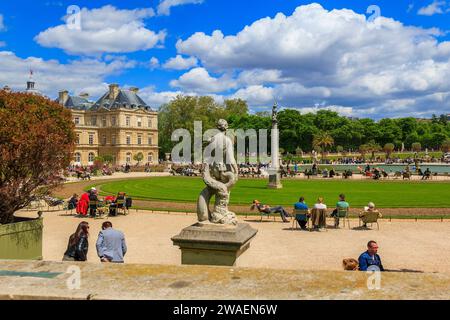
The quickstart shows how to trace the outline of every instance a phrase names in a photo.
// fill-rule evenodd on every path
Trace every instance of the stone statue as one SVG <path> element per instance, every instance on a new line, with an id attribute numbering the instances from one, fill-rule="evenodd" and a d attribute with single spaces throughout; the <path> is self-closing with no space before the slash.
<path id="1" fill-rule="evenodd" d="M 227 225 L 237 225 L 238 222 L 235 214 L 227 209 L 230 199 L 230 189 L 237 183 L 238 177 L 238 167 L 234 155 L 233 141 L 226 134 L 228 127 L 228 122 L 222 119 L 218 121 L 217 127 L 220 132 L 215 135 L 211 140 L 211 145 L 216 153 L 214 157 L 207 159 L 203 165 L 203 180 L 207 187 L 201 193 L 198 199 L 197 208 L 198 219 L 200 223 L 207 223 Z M 211 212 L 209 205 L 210 201 L 213 196 L 215 196 L 214 210 Z"/>
<path id="2" fill-rule="evenodd" d="M 278 123 L 278 118 L 277 120 L 278 113 L 277 108 L 278 110 L 278 105 L 275 103 L 272 109 L 272 121 L 273 125 L 279 124 Z"/>

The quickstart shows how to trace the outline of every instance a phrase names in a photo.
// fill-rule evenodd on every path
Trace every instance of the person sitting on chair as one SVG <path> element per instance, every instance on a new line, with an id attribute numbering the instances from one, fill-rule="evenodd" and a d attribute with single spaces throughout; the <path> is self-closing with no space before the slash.
<path id="1" fill-rule="evenodd" d="M 316 203 L 313 208 L 316 209 L 327 209 L 327 205 L 323 203 L 324 201 L 323 197 L 319 197 Z"/>
<path id="2" fill-rule="evenodd" d="M 305 199 L 304 197 L 300 197 L 298 202 L 294 204 L 294 209 L 297 210 L 308 210 L 308 207 L 306 203 L 305 204 Z M 307 220 L 297 220 L 297 221 L 300 226 L 302 230 L 306 230 Z"/>
<path id="3" fill-rule="evenodd" d="M 260 213 L 270 214 L 273 213 L 280 213 L 281 219 L 282 217 L 283 222 L 289 222 L 288 217 L 290 217 L 289 213 L 281 206 L 273 207 L 271 207 L 267 205 L 261 204 L 258 200 L 254 200 L 251 209 L 252 211 L 256 207 Z"/>
<path id="4" fill-rule="evenodd" d="M 335 227 L 339 226 L 339 219 L 337 219 L 338 213 L 339 210 L 344 209 L 349 209 L 349 203 L 345 201 L 345 196 L 344 194 L 340 194 L 339 196 L 339 200 L 336 205 L 336 207 L 333 211 L 331 215 L 331 217 L 334 217 L 336 221 L 335 225 L 337 226 Z"/>
<path id="5" fill-rule="evenodd" d="M 89 195 L 89 199 L 90 203 L 92 201 L 98 202 L 99 200 L 97 195 L 97 191 L 96 188 L 92 188 Z M 96 208 L 95 210 L 94 207 L 89 206 L 89 213 L 91 217 L 95 217 L 96 212 Z"/>
<path id="6" fill-rule="evenodd" d="M 426 179 L 430 179 L 431 175 L 431 172 L 429 168 L 427 168 L 423 174 L 422 179 L 422 180 Z"/>
<path id="7" fill-rule="evenodd" d="M 329 177 L 332 178 L 336 175 L 336 174 L 333 168 L 332 168 L 329 173 Z"/>
<path id="8" fill-rule="evenodd" d="M 379 211 L 375 209 L 375 204 L 373 202 L 369 202 L 367 207 L 364 208 L 364 212 L 360 213 L 359 216 L 361 218 L 363 218 L 367 213 L 372 212 L 376 212 L 378 213 L 378 217 L 381 218 L 383 218 L 382 217 L 381 213 L 378 212 Z M 367 228 L 367 223 L 364 223 L 363 226 L 365 228 Z"/>
<path id="9" fill-rule="evenodd" d="M 79 195 L 75 194 L 69 199 L 68 204 L 68 210 L 71 210 L 76 209 L 78 202 L 78 196 Z"/>

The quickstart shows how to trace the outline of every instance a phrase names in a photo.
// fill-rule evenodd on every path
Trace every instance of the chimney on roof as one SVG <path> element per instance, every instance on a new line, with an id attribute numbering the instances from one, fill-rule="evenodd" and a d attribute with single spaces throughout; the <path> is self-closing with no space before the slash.
<path id="1" fill-rule="evenodd" d="M 117 84 L 110 84 L 109 87 L 109 99 L 111 100 L 115 100 L 117 97 L 119 93 L 119 85 Z"/>
<path id="2" fill-rule="evenodd" d="M 84 92 L 82 93 L 81 94 L 80 92 L 79 97 L 86 99 L 90 99 L 89 98 L 90 95 L 88 93 Z"/>
<path id="3" fill-rule="evenodd" d="M 10 87 L 6 85 L 7 86 L 4 86 L 3 90 L 7 92 L 11 92 L 11 88 Z"/>
<path id="4" fill-rule="evenodd" d="M 58 100 L 60 104 L 64 106 L 67 102 L 69 98 L 69 95 L 67 90 L 63 90 L 65 91 L 60 91 L 59 94 L 59 98 Z"/>
<path id="5" fill-rule="evenodd" d="M 137 94 L 139 92 L 139 88 L 135 87 L 131 87 L 129 90 L 134 93 Z"/>

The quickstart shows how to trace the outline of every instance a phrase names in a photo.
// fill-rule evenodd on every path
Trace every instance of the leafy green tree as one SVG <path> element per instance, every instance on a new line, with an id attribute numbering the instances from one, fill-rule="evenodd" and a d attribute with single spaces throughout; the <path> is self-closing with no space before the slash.
<path id="1" fill-rule="evenodd" d="M 393 143 L 386 143 L 383 148 L 383 152 L 384 151 L 386 155 L 386 159 L 390 159 L 391 155 L 395 149 L 395 147 Z"/>
<path id="2" fill-rule="evenodd" d="M 133 156 L 133 160 L 137 161 L 137 162 L 138 167 L 140 163 L 144 158 L 144 154 L 143 156 L 142 152 L 140 152 L 138 153 Z"/>
<path id="3" fill-rule="evenodd" d="M 332 147 L 334 144 L 334 140 L 332 136 L 329 133 L 325 132 L 321 132 L 313 136 L 313 146 L 316 147 L 320 147 L 321 149 L 322 157 L 322 161 L 324 161 L 325 157 L 325 153 L 327 149 Z"/>
<path id="4" fill-rule="evenodd" d="M 106 155 L 102 155 L 102 158 L 105 163 L 110 164 L 114 161 L 114 159 L 113 155 L 109 154 L 104 154 Z"/>
<path id="5" fill-rule="evenodd" d="M 450 152 L 450 139 L 446 139 L 442 144 L 441 146 L 441 150 L 446 153 L 449 152 Z"/>
<path id="6" fill-rule="evenodd" d="M 418 142 L 414 142 L 416 143 L 412 143 L 411 147 L 414 152 L 420 152 L 422 149 L 422 147 L 420 143 Z"/>

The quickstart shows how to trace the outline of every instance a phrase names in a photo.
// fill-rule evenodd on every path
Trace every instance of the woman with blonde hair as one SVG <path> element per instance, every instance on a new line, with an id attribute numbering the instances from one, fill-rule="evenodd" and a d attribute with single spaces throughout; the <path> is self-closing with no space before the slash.
<path id="1" fill-rule="evenodd" d="M 322 202 L 324 202 L 324 198 L 323 197 L 319 197 L 316 204 L 314 206 L 315 209 L 327 209 L 327 205 Z"/>

